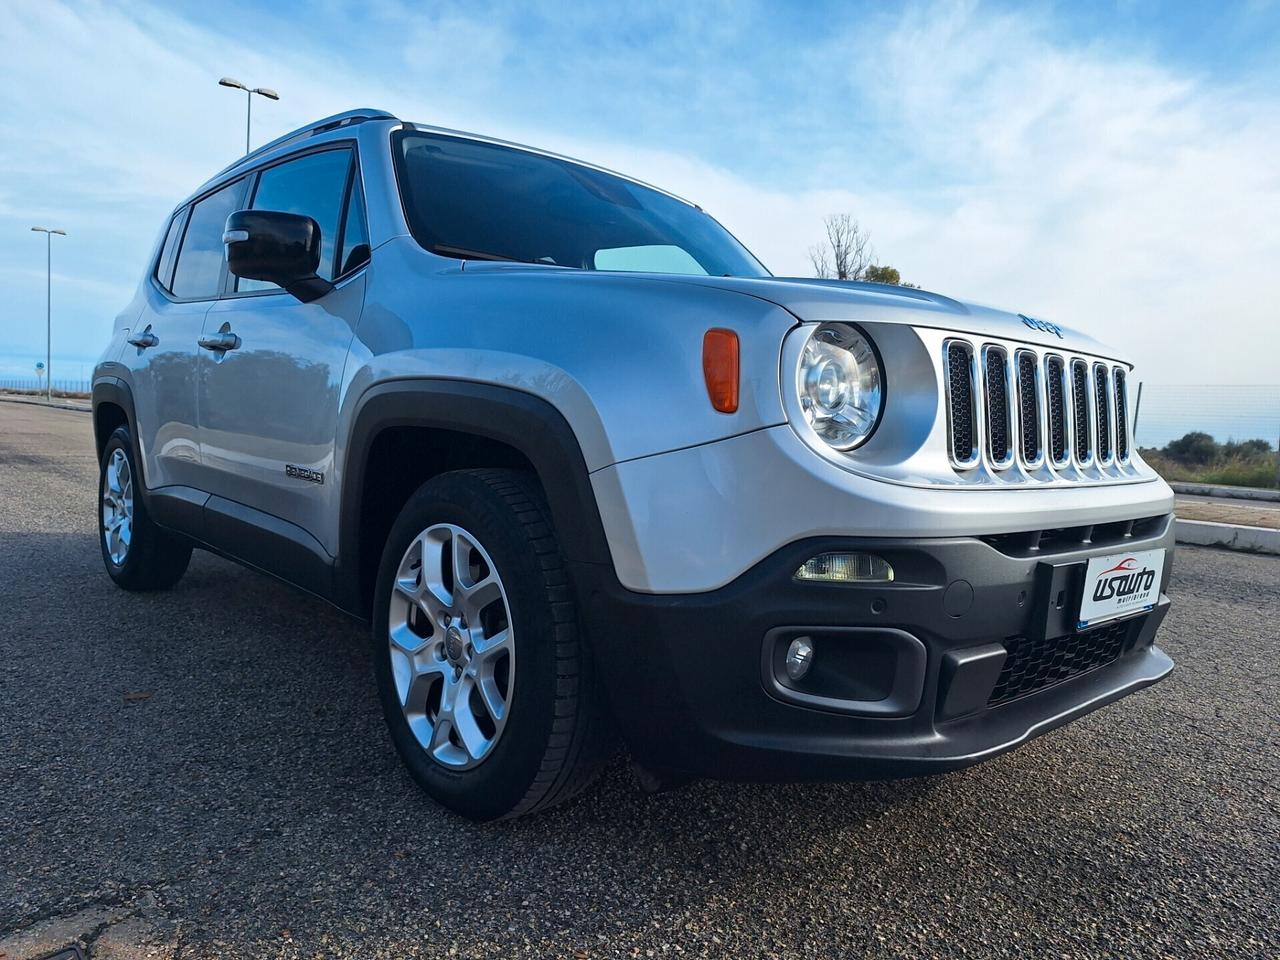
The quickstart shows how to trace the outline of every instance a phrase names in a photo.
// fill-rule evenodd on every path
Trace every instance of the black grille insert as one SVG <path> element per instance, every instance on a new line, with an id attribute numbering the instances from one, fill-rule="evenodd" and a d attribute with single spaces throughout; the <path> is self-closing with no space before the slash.
<path id="1" fill-rule="evenodd" d="M 1033 693 L 1114 662 L 1121 655 L 1135 620 L 1125 620 L 1102 625 L 1094 629 L 1057 638 L 1040 641 L 1015 636 L 1003 642 L 1009 654 L 988 702 L 992 707 Z"/>
<path id="2" fill-rule="evenodd" d="M 1129 456 L 1129 440 L 1127 430 L 1127 405 L 1126 374 L 1124 369 L 1117 367 L 1114 371 L 1114 385 L 1116 420 L 1116 455 L 1121 460 L 1127 460 Z"/>
<path id="3" fill-rule="evenodd" d="M 1027 351 L 1020 351 L 1017 356 L 1019 426 L 1022 455 L 1026 462 L 1033 463 L 1039 459 L 1040 451 L 1039 431 L 1040 429 L 1036 378 L 1037 364 L 1035 355 Z"/>
<path id="4" fill-rule="evenodd" d="M 1088 399 L 1087 393 L 1088 373 L 1087 364 L 1082 360 L 1073 360 L 1072 365 L 1072 405 L 1073 409 L 1074 447 L 1077 460 L 1083 463 L 1089 459 L 1090 451 Z"/>
<path id="5" fill-rule="evenodd" d="M 1047 400 L 1049 432 L 1049 455 L 1054 462 L 1060 464 L 1068 459 L 1065 401 L 1065 376 L 1064 361 L 1058 357 L 1050 356 L 1046 361 Z"/>
<path id="6" fill-rule="evenodd" d="M 1109 375 L 1106 367 L 1100 364 L 1095 364 L 1094 371 L 1095 414 L 1097 427 L 1097 450 L 1099 461 L 1110 461 L 1112 453 L 1109 414 Z"/>
<path id="7" fill-rule="evenodd" d="M 958 463 L 969 463 L 976 459 L 976 447 L 974 439 L 973 404 L 973 386 L 971 380 L 971 349 L 960 342 L 952 342 L 947 349 L 950 434 L 953 456 Z"/>
<path id="8" fill-rule="evenodd" d="M 988 347 L 985 352 L 986 401 L 987 421 L 987 442 L 988 452 L 993 462 L 999 464 L 1005 464 L 1011 456 L 1009 401 L 1007 386 L 1007 358 L 1003 350 Z"/>

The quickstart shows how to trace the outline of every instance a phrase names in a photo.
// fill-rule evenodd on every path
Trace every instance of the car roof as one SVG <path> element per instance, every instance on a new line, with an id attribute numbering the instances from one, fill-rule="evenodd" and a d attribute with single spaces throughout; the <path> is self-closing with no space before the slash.
<path id="1" fill-rule="evenodd" d="M 239 174 L 253 169 L 261 162 L 287 153 L 286 149 L 308 140 L 318 143 L 339 138 L 353 126 L 372 121 L 386 121 L 406 129 L 469 140 L 517 150 L 566 162 L 619 178 L 662 194 L 699 210 L 699 205 L 662 188 L 619 172 L 575 158 L 512 141 L 444 127 L 404 122 L 390 112 L 374 108 L 357 108 L 327 117 L 287 133 L 237 159 L 210 178 L 180 204 L 184 204 Z"/>

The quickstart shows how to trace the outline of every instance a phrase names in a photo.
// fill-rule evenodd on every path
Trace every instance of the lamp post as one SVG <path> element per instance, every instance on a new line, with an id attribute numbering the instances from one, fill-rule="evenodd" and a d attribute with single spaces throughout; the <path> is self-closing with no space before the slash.
<path id="1" fill-rule="evenodd" d="M 31 231 L 46 234 L 47 257 L 46 290 L 46 362 L 45 366 L 46 382 L 46 401 L 51 403 L 52 380 L 51 371 L 51 240 L 53 235 L 66 236 L 65 230 L 34 226 Z"/>
<path id="2" fill-rule="evenodd" d="M 256 94 L 277 102 L 280 98 L 277 92 L 268 88 L 250 88 L 239 81 L 228 77 L 223 77 L 218 81 L 221 86 L 245 91 L 247 98 L 246 130 L 245 149 L 247 155 L 250 151 L 250 132 L 252 101 L 252 96 Z"/>

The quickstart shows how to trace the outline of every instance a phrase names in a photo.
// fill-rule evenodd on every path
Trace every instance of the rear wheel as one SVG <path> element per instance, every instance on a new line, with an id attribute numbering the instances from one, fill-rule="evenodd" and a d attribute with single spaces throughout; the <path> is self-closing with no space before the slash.
<path id="1" fill-rule="evenodd" d="M 379 692 L 393 741 L 415 780 L 436 800 L 470 819 L 485 820 L 526 814 L 563 801 L 589 783 L 603 757 L 606 740 L 589 654 L 579 635 L 576 606 L 542 494 L 529 474 L 510 470 L 466 470 L 441 475 L 422 486 L 405 505 L 388 538 L 379 573 L 373 631 L 373 652 Z"/>
<path id="2" fill-rule="evenodd" d="M 141 495 L 140 474 L 136 467 L 130 435 L 126 427 L 118 427 L 109 438 L 100 464 L 99 515 L 100 546 L 107 572 L 119 587 L 132 591 L 160 590 L 171 587 L 185 574 L 191 555 L 191 545 L 151 522 Z"/>

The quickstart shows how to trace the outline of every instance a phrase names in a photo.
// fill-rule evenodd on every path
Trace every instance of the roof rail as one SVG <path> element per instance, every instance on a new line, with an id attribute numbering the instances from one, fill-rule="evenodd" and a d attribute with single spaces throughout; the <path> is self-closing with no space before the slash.
<path id="1" fill-rule="evenodd" d="M 215 175 L 215 179 L 243 164 L 276 148 L 339 128 L 371 120 L 379 120 L 383 119 L 398 120 L 396 116 L 386 111 L 370 108 L 358 108 L 333 115 L 300 128 L 275 139 L 239 158 L 224 168 Z"/>

